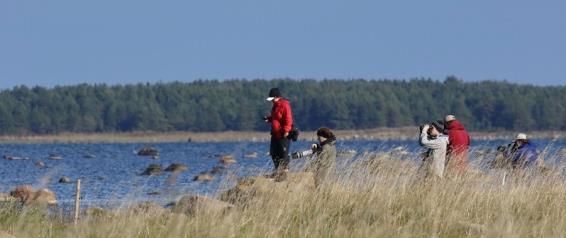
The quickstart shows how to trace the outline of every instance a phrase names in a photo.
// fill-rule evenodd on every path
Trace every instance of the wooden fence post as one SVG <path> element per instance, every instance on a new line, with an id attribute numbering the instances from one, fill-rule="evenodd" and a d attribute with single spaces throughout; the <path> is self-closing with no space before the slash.
<path id="1" fill-rule="evenodd" d="M 76 189 L 75 207 L 74 219 L 74 223 L 77 224 L 78 222 L 80 211 L 80 198 L 81 184 L 81 180 L 79 179 L 77 180 Z"/>

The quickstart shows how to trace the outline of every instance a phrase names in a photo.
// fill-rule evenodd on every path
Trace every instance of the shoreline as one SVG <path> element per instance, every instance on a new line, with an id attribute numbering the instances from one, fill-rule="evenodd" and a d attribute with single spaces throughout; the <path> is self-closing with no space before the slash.
<path id="1" fill-rule="evenodd" d="M 167 142 L 266 142 L 270 140 L 269 132 L 265 131 L 226 131 L 222 132 L 135 132 L 113 133 L 64 133 L 53 135 L 8 135 L 0 136 L 0 144 L 43 144 L 66 143 L 144 143 Z M 335 133 L 340 140 L 416 140 L 418 136 L 418 130 L 413 127 L 405 127 L 401 128 L 382 128 L 362 130 L 336 130 Z M 470 137 L 474 140 L 490 140 L 499 139 L 512 140 L 517 132 L 511 131 L 494 131 L 492 132 L 470 132 Z M 566 131 L 536 131 L 527 133 L 530 137 L 536 139 L 562 139 L 566 138 Z M 316 141 L 315 131 L 302 131 L 298 139 L 302 141 Z"/>

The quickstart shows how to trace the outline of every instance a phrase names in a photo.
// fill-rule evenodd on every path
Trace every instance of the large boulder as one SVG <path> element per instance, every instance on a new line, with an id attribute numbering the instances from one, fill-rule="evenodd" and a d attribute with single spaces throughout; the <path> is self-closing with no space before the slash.
<path id="1" fill-rule="evenodd" d="M 17 199 L 9 194 L 4 193 L 0 193 L 0 202 L 9 202 L 14 201 Z"/>
<path id="2" fill-rule="evenodd" d="M 109 211 L 103 208 L 97 207 L 90 207 L 82 211 L 82 216 L 88 218 L 108 218 L 112 216 L 113 214 Z"/>
<path id="3" fill-rule="evenodd" d="M 203 196 L 193 195 L 188 195 L 183 197 L 172 205 L 172 211 L 176 213 L 183 213 L 187 215 L 194 215 L 200 212 L 213 213 L 218 213 L 223 214 L 233 209 L 234 205 L 226 202 L 211 198 Z"/>
<path id="4" fill-rule="evenodd" d="M 290 194 L 295 194 L 303 192 L 311 192 L 315 190 L 315 183 L 313 174 L 310 172 L 300 172 L 296 173 L 287 173 L 285 181 L 277 181 L 272 178 L 261 176 L 246 177 L 238 181 L 237 185 L 235 187 L 224 192 L 220 196 L 220 200 L 236 204 L 246 203 L 250 199 L 257 197 L 266 197 L 271 196 L 275 197 L 282 196 L 287 196 Z"/>
<path id="5" fill-rule="evenodd" d="M 56 197 L 54 193 L 47 189 L 43 189 L 35 190 L 29 185 L 25 185 L 17 187 L 10 192 L 10 195 L 15 198 L 27 205 L 30 204 L 41 204 L 56 205 L 57 203 Z"/>
<path id="6" fill-rule="evenodd" d="M 164 171 L 161 165 L 155 164 L 151 164 L 141 175 L 153 176 L 154 175 L 160 175 L 164 173 Z"/>
<path id="7" fill-rule="evenodd" d="M 157 204 L 158 203 L 151 202 L 147 201 L 149 202 L 142 202 L 129 207 L 129 211 L 135 214 L 155 215 L 164 214 L 168 213 L 169 211 L 161 205 Z"/>
<path id="8" fill-rule="evenodd" d="M 140 149 L 137 154 L 140 156 L 159 156 L 159 153 L 157 149 L 152 147 L 145 147 L 141 149 Z"/>

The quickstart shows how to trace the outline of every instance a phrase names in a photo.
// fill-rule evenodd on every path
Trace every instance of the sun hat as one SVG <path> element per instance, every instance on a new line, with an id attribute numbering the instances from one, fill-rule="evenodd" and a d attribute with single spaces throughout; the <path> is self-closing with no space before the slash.
<path id="1" fill-rule="evenodd" d="M 516 140 L 527 140 L 527 135 L 524 133 L 519 133 L 518 135 L 517 133 Z"/>
<path id="2" fill-rule="evenodd" d="M 454 115 L 447 115 L 445 118 L 445 122 L 449 122 L 457 119 L 456 118 Z"/>

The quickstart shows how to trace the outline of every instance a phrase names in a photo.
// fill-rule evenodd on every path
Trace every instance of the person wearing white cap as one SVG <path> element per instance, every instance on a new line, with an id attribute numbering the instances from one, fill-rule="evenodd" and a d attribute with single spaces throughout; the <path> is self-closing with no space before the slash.
<path id="1" fill-rule="evenodd" d="M 463 124 L 459 121 L 458 121 L 454 115 L 447 115 L 444 122 L 447 135 L 449 139 L 449 143 L 447 153 L 447 157 L 448 162 L 447 165 L 447 170 L 452 171 L 463 172 L 467 170 L 468 166 L 468 150 L 471 142 L 470 137 Z"/>
<path id="2" fill-rule="evenodd" d="M 290 141 L 288 137 L 293 125 L 293 117 L 290 104 L 288 100 L 282 97 L 281 91 L 277 88 L 271 88 L 266 100 L 272 102 L 273 106 L 270 115 L 264 117 L 265 121 L 271 124 L 271 135 L 270 152 L 274 165 L 275 174 L 284 176 L 284 173 L 288 170 L 289 158 Z"/>
<path id="3" fill-rule="evenodd" d="M 538 154 L 536 150 L 536 146 L 528 139 L 526 133 L 518 133 L 513 143 L 512 147 L 507 153 L 506 157 L 510 159 L 511 164 L 513 168 L 524 168 L 529 167 L 535 165 L 538 159 Z"/>

